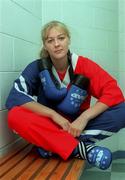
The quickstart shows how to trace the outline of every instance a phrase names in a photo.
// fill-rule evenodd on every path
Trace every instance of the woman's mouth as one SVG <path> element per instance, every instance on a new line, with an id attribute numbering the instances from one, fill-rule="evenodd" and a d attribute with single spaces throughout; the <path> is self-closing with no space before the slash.
<path id="1" fill-rule="evenodd" d="M 63 49 L 54 51 L 57 55 L 58 54 L 62 52 L 62 50 Z"/>

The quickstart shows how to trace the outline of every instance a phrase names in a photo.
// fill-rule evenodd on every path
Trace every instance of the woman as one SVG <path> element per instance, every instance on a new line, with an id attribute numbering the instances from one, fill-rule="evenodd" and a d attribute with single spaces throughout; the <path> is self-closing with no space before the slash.
<path id="1" fill-rule="evenodd" d="M 40 53 L 40 59 L 32 62 L 22 72 L 18 79 L 16 79 L 7 100 L 6 105 L 9 110 L 8 117 L 8 121 L 9 127 L 15 131 L 26 140 L 37 146 L 38 151 L 42 157 L 50 157 L 57 154 L 65 160 L 71 157 L 77 157 L 83 159 L 87 159 L 90 164 L 96 166 L 101 169 L 106 169 L 110 166 L 112 159 L 112 155 L 109 149 L 105 148 L 106 147 L 95 146 L 94 142 L 110 136 L 125 126 L 125 106 L 123 94 L 117 84 L 116 80 L 98 65 L 89 59 L 82 56 L 79 56 L 69 51 L 70 39 L 70 34 L 66 25 L 58 21 L 51 21 L 44 26 L 42 30 L 42 37 L 43 47 Z M 97 102 L 90 108 L 90 101 L 92 96 L 96 98 Z"/>

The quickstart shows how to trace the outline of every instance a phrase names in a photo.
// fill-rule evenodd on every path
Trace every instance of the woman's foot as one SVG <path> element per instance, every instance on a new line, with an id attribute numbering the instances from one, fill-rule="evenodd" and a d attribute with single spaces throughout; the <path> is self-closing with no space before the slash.
<path id="1" fill-rule="evenodd" d="M 37 151 L 39 155 L 43 158 L 51 158 L 53 155 L 53 153 L 46 150 L 40 147 L 37 147 Z"/>
<path id="2" fill-rule="evenodd" d="M 111 164 L 112 160 L 112 155 L 111 151 L 107 148 L 93 145 L 94 144 L 89 144 L 87 145 L 83 142 L 79 142 L 78 146 L 75 149 L 72 154 L 72 156 L 74 156 L 78 158 L 85 159 L 89 162 L 88 163 L 99 168 L 100 169 L 104 170 L 108 168 Z"/>
<path id="3" fill-rule="evenodd" d="M 90 164 L 95 166 L 103 170 L 108 169 L 111 164 L 112 160 L 112 154 L 110 150 L 104 147 L 96 146 L 92 148 L 87 154 L 87 159 L 89 163 Z"/>

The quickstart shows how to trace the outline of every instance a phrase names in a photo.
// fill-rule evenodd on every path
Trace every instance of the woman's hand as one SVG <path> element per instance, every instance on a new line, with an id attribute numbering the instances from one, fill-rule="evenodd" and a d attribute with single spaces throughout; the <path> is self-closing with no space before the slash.
<path id="1" fill-rule="evenodd" d="M 92 119 L 96 117 L 100 114 L 102 113 L 109 108 L 106 104 L 99 102 L 97 102 L 97 103 L 93 105 L 93 106 L 86 110 L 73 122 L 72 122 L 68 131 L 70 133 L 75 137 L 81 136 L 80 135 L 81 133 L 85 128 L 88 122 Z"/>
<path id="2" fill-rule="evenodd" d="M 34 102 L 29 102 L 23 105 L 23 107 L 27 108 L 36 113 L 40 115 L 48 117 L 52 119 L 53 121 L 54 122 L 60 126 L 61 127 L 63 128 L 61 129 L 68 131 L 70 124 L 70 122 L 65 118 L 52 109 L 47 107 L 43 105 L 33 101 Z"/>
<path id="3" fill-rule="evenodd" d="M 51 117 L 53 121 L 61 127 L 62 127 L 63 130 L 68 131 L 71 124 L 68 120 L 59 114 L 54 111 Z"/>
<path id="4" fill-rule="evenodd" d="M 68 132 L 74 136 L 75 137 L 79 137 L 82 132 L 86 126 L 88 122 L 88 120 L 87 119 L 77 118 L 76 120 L 72 122 L 69 128 Z"/>

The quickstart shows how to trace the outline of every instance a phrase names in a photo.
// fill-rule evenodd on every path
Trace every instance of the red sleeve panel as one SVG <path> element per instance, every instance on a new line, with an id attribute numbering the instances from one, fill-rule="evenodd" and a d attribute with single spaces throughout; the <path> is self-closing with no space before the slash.
<path id="1" fill-rule="evenodd" d="M 86 58 L 80 56 L 77 63 L 75 71 L 75 73 L 81 74 L 87 76 L 90 80 L 90 86 L 89 90 L 91 95 L 98 99 L 98 101 L 103 103 L 109 106 L 109 107 L 115 105 L 124 101 L 124 97 L 121 90 L 118 85 L 116 80 L 103 69 L 98 65 L 94 62 Z"/>

